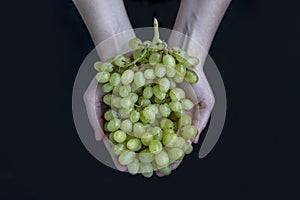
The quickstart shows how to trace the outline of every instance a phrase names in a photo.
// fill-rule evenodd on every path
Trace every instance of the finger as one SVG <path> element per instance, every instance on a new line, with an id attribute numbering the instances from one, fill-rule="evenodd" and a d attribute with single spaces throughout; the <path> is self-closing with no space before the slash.
<path id="1" fill-rule="evenodd" d="M 92 126 L 94 130 L 96 140 L 98 141 L 102 139 L 104 134 L 103 130 L 101 126 L 104 122 L 102 117 L 100 117 L 101 109 L 101 100 L 102 93 L 98 91 L 97 90 L 98 86 L 98 82 L 94 79 L 93 79 L 87 89 L 83 96 L 86 109 L 89 121 Z"/>
<path id="2" fill-rule="evenodd" d="M 206 126 L 212 110 L 212 106 L 210 105 L 209 104 L 207 100 L 202 100 L 200 103 L 195 105 L 195 111 L 193 119 L 193 125 L 195 125 L 197 127 L 198 131 L 198 135 L 193 139 L 193 143 L 197 143 L 199 139 L 201 133 Z"/>
<path id="3" fill-rule="evenodd" d="M 113 155 L 112 150 L 113 145 L 110 140 L 109 140 L 107 136 L 104 136 L 103 139 L 103 141 L 106 147 L 109 152 L 111 157 L 114 164 L 117 169 L 118 170 L 123 172 L 127 170 L 127 167 L 120 164 L 118 160 L 117 156 Z"/>

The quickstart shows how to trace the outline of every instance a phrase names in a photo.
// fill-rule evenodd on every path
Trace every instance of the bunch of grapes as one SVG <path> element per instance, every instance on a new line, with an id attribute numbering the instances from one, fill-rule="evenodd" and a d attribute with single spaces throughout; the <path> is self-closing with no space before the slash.
<path id="1" fill-rule="evenodd" d="M 191 100 L 187 98 L 184 90 L 177 86 L 177 83 L 187 82 L 193 84 L 198 81 L 198 75 L 190 68 L 199 64 L 199 60 L 196 57 L 187 55 L 187 53 L 178 47 L 174 47 L 168 48 L 167 44 L 159 39 L 158 24 L 156 19 L 154 19 L 154 36 L 152 41 L 142 41 L 138 38 L 134 38 L 129 41 L 129 47 L 134 50 L 133 56 L 123 55 L 118 55 L 103 62 L 95 62 L 94 67 L 98 72 L 96 76 L 97 81 L 102 84 L 101 90 L 106 93 L 103 98 L 103 102 L 108 105 L 109 109 L 103 114 L 106 121 L 104 128 L 113 144 L 112 153 L 117 156 L 120 164 L 126 166 L 129 173 L 134 174 L 140 173 L 146 177 L 151 177 L 154 171 L 158 171 L 164 175 L 168 175 L 172 172 L 171 165 L 183 159 L 184 155 L 192 152 L 193 148 L 191 140 L 197 136 L 198 132 L 197 128 L 192 125 L 192 118 L 187 112 L 193 108 L 194 104 Z"/>

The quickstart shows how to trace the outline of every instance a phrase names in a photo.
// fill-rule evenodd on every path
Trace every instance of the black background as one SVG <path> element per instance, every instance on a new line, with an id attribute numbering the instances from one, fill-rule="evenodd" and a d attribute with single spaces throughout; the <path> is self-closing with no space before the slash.
<path id="1" fill-rule="evenodd" d="M 71 100 L 72 88 L 78 68 L 83 60 L 94 47 L 87 30 L 71 0 L 33 1 L 12 1 L 1 6 L 1 57 L 2 63 L 1 82 L 2 124 L 0 153 L 0 199 L 82 199 L 131 198 L 177 198 L 210 199 L 231 198 L 248 199 L 277 198 L 293 199 L 299 192 L 298 163 L 299 157 L 296 137 L 299 133 L 297 126 L 299 119 L 296 106 L 299 101 L 299 85 L 297 85 L 299 62 L 299 37 L 300 31 L 298 6 L 289 1 L 284 1 L 233 0 L 217 32 L 209 53 L 220 70 L 227 91 L 228 109 L 226 123 L 220 139 L 211 153 L 205 158 L 201 160 L 197 158 L 198 146 L 192 155 L 186 157 L 183 164 L 169 177 L 145 179 L 141 176 L 131 176 L 106 167 L 92 157 L 82 144 L 76 132 L 72 117 Z M 161 27 L 172 28 L 180 1 L 142 1 L 124 0 L 133 28 L 151 26 L 153 16 L 159 17 Z"/>

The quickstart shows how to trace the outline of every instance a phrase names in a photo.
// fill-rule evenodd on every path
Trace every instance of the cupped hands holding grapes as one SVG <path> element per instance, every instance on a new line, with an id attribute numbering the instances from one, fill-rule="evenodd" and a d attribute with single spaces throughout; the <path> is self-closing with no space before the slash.
<path id="1" fill-rule="evenodd" d="M 118 44 L 115 44 L 115 56 L 112 51 L 106 52 L 105 48 L 98 50 L 103 62 L 96 62 L 94 66 L 98 72 L 96 76 L 97 83 L 94 79 L 86 92 L 84 98 L 89 119 L 94 129 L 97 141 L 103 139 L 117 168 L 122 171 L 128 170 L 132 174 L 141 173 L 146 177 L 151 177 L 154 171 L 158 171 L 158 175 L 167 175 L 178 166 L 184 155 L 191 153 L 193 148 L 191 142 L 197 143 L 200 134 L 207 122 L 214 104 L 214 97 L 202 69 L 206 55 L 205 51 L 187 45 L 173 46 L 175 34 L 171 34 L 169 45 L 159 39 L 158 26 L 157 21 L 154 21 L 154 37 L 152 41 L 142 41 L 134 36 L 134 32 L 128 34 L 129 47 L 134 50 L 133 55 L 118 55 Z M 95 5 L 101 7 L 110 6 L 107 4 L 115 4 L 114 12 L 118 13 L 124 18 L 119 18 L 115 15 L 104 10 L 98 16 L 87 14 L 89 9 L 86 2 L 78 0 L 75 4 L 84 18 L 94 41 L 97 44 L 108 37 L 126 30 L 132 30 L 122 1 L 100 1 L 89 0 Z M 112 17 L 113 26 L 107 31 L 101 22 L 94 25 L 100 15 Z M 191 84 L 195 96 L 193 101 L 187 98 L 192 95 L 179 87 L 187 81 Z M 214 28 L 210 30 L 211 34 L 207 38 L 204 49 L 208 49 L 219 22 L 217 19 Z M 189 1 L 182 1 L 179 13 L 186 12 L 185 10 Z M 177 20 L 174 28 L 180 29 L 183 19 Z M 220 20 L 225 13 L 221 13 Z M 199 34 L 198 38 L 204 36 Z"/>

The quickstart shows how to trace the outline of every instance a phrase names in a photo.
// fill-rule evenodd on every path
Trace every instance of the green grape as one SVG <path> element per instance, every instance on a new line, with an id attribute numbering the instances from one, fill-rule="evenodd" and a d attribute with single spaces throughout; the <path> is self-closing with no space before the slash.
<path id="1" fill-rule="evenodd" d="M 111 94 L 107 94 L 103 96 L 103 102 L 107 105 L 111 105 L 112 94 L 111 96 Z"/>
<path id="2" fill-rule="evenodd" d="M 141 139 L 133 138 L 129 140 L 126 145 L 129 150 L 136 151 L 140 150 L 142 146 L 142 144 L 140 140 Z"/>
<path id="3" fill-rule="evenodd" d="M 149 99 L 153 96 L 153 94 L 152 87 L 148 86 L 144 88 L 143 93 L 144 98 Z"/>
<path id="4" fill-rule="evenodd" d="M 154 114 L 157 114 L 159 111 L 159 105 L 157 104 L 153 104 L 149 105 L 149 107 Z"/>
<path id="5" fill-rule="evenodd" d="M 186 142 L 182 148 L 185 153 L 185 154 L 189 154 L 192 153 L 193 149 L 192 143 L 191 145 L 190 143 Z"/>
<path id="6" fill-rule="evenodd" d="M 120 101 L 121 108 L 122 107 L 126 109 L 128 109 L 132 107 L 133 105 L 133 103 L 129 97 L 124 97 L 126 98 L 122 98 Z"/>
<path id="7" fill-rule="evenodd" d="M 132 102 L 136 103 L 138 99 L 138 95 L 135 93 L 130 93 L 130 98 L 132 101 Z"/>
<path id="8" fill-rule="evenodd" d="M 147 106 L 149 107 L 144 108 L 142 112 L 143 116 L 144 116 L 146 121 L 150 123 L 153 123 L 155 119 L 155 114 L 151 108 L 152 107 Z"/>
<path id="9" fill-rule="evenodd" d="M 127 64 L 130 62 L 130 59 L 128 63 L 128 61 L 125 56 L 121 55 L 122 56 L 118 56 L 115 60 L 114 62 L 115 64 L 116 65 L 120 67 L 126 67 L 126 63 Z"/>
<path id="10" fill-rule="evenodd" d="M 120 126 L 120 129 L 126 133 L 131 133 L 132 131 L 132 126 L 133 126 L 131 121 L 127 119 L 126 119 L 124 120 L 123 120 Z"/>
<path id="11" fill-rule="evenodd" d="M 130 113 L 130 119 L 133 123 L 137 122 L 140 118 L 140 113 L 138 111 L 134 110 Z"/>
<path id="12" fill-rule="evenodd" d="M 120 120 L 115 118 L 115 119 L 110 120 L 108 123 L 107 127 L 108 131 L 112 132 L 117 131 L 120 127 L 121 122 Z"/>
<path id="13" fill-rule="evenodd" d="M 178 118 L 179 118 L 186 113 L 185 112 L 184 110 L 180 110 L 179 112 L 174 112 L 175 116 Z"/>
<path id="14" fill-rule="evenodd" d="M 98 72 L 96 76 L 96 80 L 100 83 L 105 83 L 109 81 L 110 77 L 110 73 L 106 71 L 101 71 L 103 72 Z"/>
<path id="15" fill-rule="evenodd" d="M 113 137 L 115 141 L 119 143 L 123 143 L 126 139 L 126 137 L 127 137 L 125 132 L 119 130 L 115 132 L 114 133 Z"/>
<path id="16" fill-rule="evenodd" d="M 164 76 L 166 73 L 166 67 L 165 66 L 161 64 L 157 64 L 155 67 L 155 75 L 160 78 Z"/>
<path id="17" fill-rule="evenodd" d="M 169 79 L 170 85 L 170 89 L 176 88 L 176 83 L 173 79 Z"/>
<path id="18" fill-rule="evenodd" d="M 121 80 L 121 78 L 120 74 L 116 73 L 113 73 L 110 77 L 109 82 L 112 86 L 116 86 L 120 84 Z"/>
<path id="19" fill-rule="evenodd" d="M 167 67 L 166 72 L 166 76 L 170 78 L 173 78 L 176 74 L 176 69 L 175 68 Z"/>
<path id="20" fill-rule="evenodd" d="M 193 56 L 188 56 L 186 61 L 188 62 L 184 63 L 188 66 L 187 67 L 197 66 L 199 63 L 199 59 Z"/>
<path id="21" fill-rule="evenodd" d="M 164 57 L 163 55 L 163 64 L 166 66 L 173 68 L 176 66 L 176 62 L 173 56 L 169 55 L 165 55 Z"/>
<path id="22" fill-rule="evenodd" d="M 136 72 L 134 75 L 134 83 L 139 87 L 141 87 L 145 85 L 145 78 L 143 73 L 141 72 Z"/>
<path id="23" fill-rule="evenodd" d="M 161 104 L 165 102 L 165 100 L 163 99 L 158 99 L 155 95 L 154 98 L 154 102 L 158 104 Z"/>
<path id="24" fill-rule="evenodd" d="M 117 144 L 117 143 L 113 138 L 113 133 L 109 133 L 109 140 L 112 144 Z M 107 129 L 107 125 L 109 123 L 105 123 L 105 129 Z M 107 131 L 108 131 L 109 130 L 107 130 Z M 114 145 L 114 146 L 115 146 L 116 145 Z"/>
<path id="25" fill-rule="evenodd" d="M 134 161 L 135 157 L 135 152 L 128 150 L 123 150 L 118 159 L 118 160 L 121 165 L 128 165 L 130 163 Z"/>
<path id="26" fill-rule="evenodd" d="M 138 159 L 135 158 L 132 162 L 127 165 L 128 172 L 133 175 L 137 174 L 139 170 L 139 166 L 140 164 L 138 160 Z"/>
<path id="27" fill-rule="evenodd" d="M 97 62 L 94 64 L 94 68 L 98 71 L 102 71 L 111 72 L 113 71 L 113 65 L 111 63 L 107 62 L 101 63 L 102 62 Z"/>
<path id="28" fill-rule="evenodd" d="M 116 86 L 115 85 L 112 91 L 112 94 L 116 96 L 119 96 L 119 87 L 122 85 L 120 84 Z"/>
<path id="29" fill-rule="evenodd" d="M 130 117 L 131 111 L 134 109 L 132 108 L 129 109 L 121 108 L 118 110 L 118 114 L 121 118 L 126 119 Z"/>
<path id="30" fill-rule="evenodd" d="M 185 139 L 181 137 L 177 137 L 176 141 L 175 142 L 172 146 L 173 147 L 183 148 L 186 143 Z"/>
<path id="31" fill-rule="evenodd" d="M 184 125 L 186 126 L 182 127 L 181 132 L 182 130 L 181 136 L 182 134 L 182 137 L 188 140 L 189 139 L 195 138 L 198 133 L 198 131 L 196 127 L 192 125 Z"/>
<path id="32" fill-rule="evenodd" d="M 147 69 L 144 71 L 144 75 L 146 79 L 150 79 L 151 80 L 155 79 L 156 76 L 154 70 L 152 69 Z"/>
<path id="33" fill-rule="evenodd" d="M 183 158 L 184 154 L 183 150 L 179 148 L 175 147 L 176 148 L 172 148 L 168 149 L 168 153 L 169 159 L 171 163 L 181 160 Z"/>
<path id="34" fill-rule="evenodd" d="M 180 102 L 182 106 L 182 109 L 187 110 L 191 110 L 192 109 L 194 105 L 192 101 L 188 99 L 181 99 Z"/>
<path id="35" fill-rule="evenodd" d="M 169 90 L 170 86 L 170 81 L 166 78 L 161 78 L 160 80 L 159 78 L 158 85 L 159 83 L 159 88 L 161 92 L 165 93 Z"/>
<path id="36" fill-rule="evenodd" d="M 184 65 L 182 64 L 177 64 L 175 68 L 177 72 L 177 74 L 183 77 L 184 77 L 186 73 L 186 69 Z"/>
<path id="37" fill-rule="evenodd" d="M 120 105 L 121 98 L 113 95 L 111 97 L 111 106 L 117 108 L 121 108 L 121 103 Z"/>
<path id="38" fill-rule="evenodd" d="M 153 135 L 151 133 L 147 132 L 143 133 L 143 134 L 141 138 L 141 141 L 143 145 L 148 146 L 149 145 L 151 140 L 153 140 Z"/>
<path id="39" fill-rule="evenodd" d="M 168 129 L 172 129 L 174 127 L 174 123 L 169 119 L 167 118 L 165 118 L 161 120 L 160 123 L 160 127 L 164 130 Z"/>
<path id="40" fill-rule="evenodd" d="M 134 50 L 136 50 L 142 47 L 142 41 L 138 38 L 134 38 L 130 40 L 129 43 L 129 47 Z"/>
<path id="41" fill-rule="evenodd" d="M 98 61 L 94 63 L 94 69 L 97 71 L 102 71 L 101 68 L 102 62 Z"/>
<path id="42" fill-rule="evenodd" d="M 185 77 L 184 77 L 180 75 L 176 74 L 173 78 L 173 80 L 177 83 L 182 83 L 183 82 Z"/>
<path id="43" fill-rule="evenodd" d="M 172 170 L 171 166 L 165 166 L 167 167 L 160 168 L 159 171 L 161 173 L 164 175 L 166 175 L 166 176 L 171 174 Z"/>
<path id="44" fill-rule="evenodd" d="M 171 110 L 168 104 L 166 103 L 163 104 L 159 106 L 159 110 L 163 117 L 167 117 L 171 114 Z"/>
<path id="45" fill-rule="evenodd" d="M 166 93 L 164 93 L 161 91 L 160 90 L 158 85 L 156 85 L 152 88 L 154 96 L 160 100 L 161 100 L 165 99 L 166 95 Z M 156 103 L 158 103 L 157 101 Z"/>
<path id="46" fill-rule="evenodd" d="M 198 78 L 199 79 L 197 74 L 193 71 L 192 70 L 188 70 L 186 71 L 185 80 L 189 82 L 189 83 L 193 83 L 193 84 L 198 82 Z"/>
<path id="47" fill-rule="evenodd" d="M 124 71 L 121 77 L 121 81 L 123 85 L 127 85 L 131 83 L 133 80 L 134 76 L 134 72 L 132 70 L 128 69 L 125 71 Z"/>
<path id="48" fill-rule="evenodd" d="M 105 120 L 109 121 L 115 118 L 117 118 L 117 112 L 114 110 L 110 109 L 104 113 L 104 116 Z"/>
<path id="49" fill-rule="evenodd" d="M 161 128 L 157 126 L 156 126 L 152 128 L 151 133 L 154 137 L 152 138 L 155 140 L 162 140 L 162 134 L 163 136 Z"/>
<path id="50" fill-rule="evenodd" d="M 151 163 L 154 159 L 154 155 L 151 153 L 150 153 L 148 149 L 146 149 L 142 150 L 138 155 L 138 159 L 139 157 L 140 162 L 145 163 Z"/>
<path id="51" fill-rule="evenodd" d="M 166 167 L 169 163 L 169 159 L 168 155 L 165 151 L 161 151 L 161 152 L 155 155 L 154 158 L 156 163 L 158 167 L 159 168 Z"/>
<path id="52" fill-rule="evenodd" d="M 191 125 L 192 121 L 191 117 L 189 115 L 185 114 L 181 116 L 179 120 L 179 126 L 181 127 L 187 125 Z"/>
<path id="53" fill-rule="evenodd" d="M 133 127 L 133 132 L 135 137 L 137 138 L 141 138 L 143 134 L 145 131 L 144 125 L 142 123 L 138 122 L 139 123 L 135 123 Z"/>
<path id="54" fill-rule="evenodd" d="M 111 92 L 113 90 L 113 86 L 111 85 L 109 84 L 111 83 L 107 83 L 101 86 L 103 87 L 101 88 L 103 92 Z"/>
<path id="55" fill-rule="evenodd" d="M 163 141 L 164 146 L 169 147 L 175 146 L 174 145 L 178 137 L 175 133 L 170 133 L 165 135 L 164 134 Z"/>
<path id="56" fill-rule="evenodd" d="M 140 106 L 144 107 L 151 104 L 151 101 L 149 99 L 145 99 L 142 95 L 140 98 L 139 96 L 138 102 Z"/>
<path id="57" fill-rule="evenodd" d="M 150 140 L 149 147 L 149 151 L 154 154 L 157 154 L 162 151 L 162 143 L 160 141 L 156 140 L 152 140 L 151 142 Z"/>
<path id="58" fill-rule="evenodd" d="M 113 145 L 112 150 L 113 155 L 118 156 L 122 153 L 122 151 L 126 149 L 126 147 L 124 143 L 121 143 Z M 112 133 L 111 135 L 113 135 Z"/>
<path id="59" fill-rule="evenodd" d="M 169 94 L 172 101 L 178 101 L 182 99 L 183 98 L 185 98 L 185 93 L 183 89 L 179 88 L 173 88 L 170 92 Z"/>
<path id="60" fill-rule="evenodd" d="M 119 95 L 122 97 L 126 97 L 130 94 L 131 90 L 131 89 L 130 85 L 121 85 L 119 88 Z"/>
<path id="61" fill-rule="evenodd" d="M 180 102 L 176 101 L 171 101 L 169 104 L 170 109 L 175 112 L 178 112 L 182 110 L 182 106 Z"/>
<path id="62" fill-rule="evenodd" d="M 153 174 L 153 168 L 151 163 L 140 163 L 140 171 L 143 176 L 147 178 L 150 178 Z"/>
<path id="63" fill-rule="evenodd" d="M 149 64 L 153 66 L 158 63 L 161 62 L 161 54 L 157 53 L 152 53 L 149 58 Z"/>
<path id="64" fill-rule="evenodd" d="M 167 128 L 169 129 L 165 129 L 163 132 L 163 136 L 167 135 L 168 134 L 175 134 L 175 132 L 173 128 Z M 173 123 L 174 123 L 174 122 L 173 121 Z"/>

